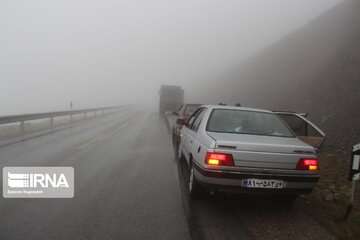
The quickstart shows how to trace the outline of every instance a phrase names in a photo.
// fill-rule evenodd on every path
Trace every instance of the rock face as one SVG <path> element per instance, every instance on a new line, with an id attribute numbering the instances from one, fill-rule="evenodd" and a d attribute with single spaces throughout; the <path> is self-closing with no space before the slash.
<path id="1" fill-rule="evenodd" d="M 253 107 L 260 107 L 277 110 L 290 110 L 310 113 L 311 119 L 322 127 L 321 128 L 328 134 L 327 146 L 334 146 L 341 151 L 347 152 L 353 144 L 360 142 L 360 1 L 345 1 L 299 30 L 289 35 L 282 40 L 266 49 L 235 69 L 220 77 L 223 81 L 212 90 L 222 97 L 221 101 L 232 103 L 239 102 L 246 106 Z"/>

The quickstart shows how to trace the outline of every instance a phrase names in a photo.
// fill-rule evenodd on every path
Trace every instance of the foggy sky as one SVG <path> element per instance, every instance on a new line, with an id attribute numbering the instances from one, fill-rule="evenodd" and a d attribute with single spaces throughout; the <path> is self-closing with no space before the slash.
<path id="1" fill-rule="evenodd" d="M 300 27 L 341 1 L 339 0 L 197 0 L 172 1 L 168 0 L 107 0 L 103 1 L 81 0 L 72 1 L 68 0 L 55 1 L 41 0 L 0 0 L 0 78 L 1 90 L 0 115 L 28 112 L 48 111 L 68 109 L 70 100 L 74 102 L 75 108 L 91 107 L 132 103 L 156 103 L 158 89 L 161 84 L 178 84 L 184 86 L 188 99 L 193 98 L 197 90 L 206 88 L 206 81 L 216 74 L 241 61 Z"/>

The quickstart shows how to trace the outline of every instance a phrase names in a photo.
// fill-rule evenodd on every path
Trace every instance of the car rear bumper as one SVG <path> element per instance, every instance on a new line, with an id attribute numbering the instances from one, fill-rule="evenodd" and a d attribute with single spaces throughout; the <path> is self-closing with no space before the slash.
<path id="1" fill-rule="evenodd" d="M 218 170 L 214 170 L 204 169 L 199 166 L 195 165 L 195 177 L 199 183 L 211 189 L 218 190 L 242 192 L 247 193 L 269 193 L 292 194 L 303 194 L 310 193 L 313 189 L 320 178 L 320 174 L 295 174 L 263 173 L 255 171 L 253 172 L 238 172 Z M 241 186 L 242 179 L 260 179 L 283 180 L 286 184 L 284 188 L 280 189 L 247 188 Z"/>

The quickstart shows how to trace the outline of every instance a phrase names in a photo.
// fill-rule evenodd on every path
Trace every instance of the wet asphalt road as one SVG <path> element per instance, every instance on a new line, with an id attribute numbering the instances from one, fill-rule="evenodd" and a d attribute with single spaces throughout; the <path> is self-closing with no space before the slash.
<path id="1" fill-rule="evenodd" d="M 148 239 L 190 239 L 188 227 L 184 214 L 176 167 L 171 146 L 168 138 L 166 126 L 159 120 L 157 115 L 143 112 L 125 111 L 116 115 L 91 121 L 79 126 L 49 135 L 6 147 L 0 149 L 1 167 L 8 166 L 73 166 L 75 170 L 75 199 L 1 199 L 0 206 L 0 240 L 31 239 Z"/>
<path id="2" fill-rule="evenodd" d="M 309 224 L 316 225 L 312 220 L 302 213 L 300 209 L 290 211 L 269 200 L 220 195 L 210 196 L 204 201 L 190 202 L 185 189 L 187 174 L 186 167 L 175 158 L 170 136 L 164 120 L 159 118 L 158 114 L 128 109 L 117 114 L 92 120 L 55 133 L 5 147 L 0 148 L 0 168 L 7 166 L 71 166 L 75 168 L 75 199 L 0 199 L 0 240 L 85 239 L 93 240 L 132 239 L 194 239 L 198 240 L 219 239 L 273 239 L 255 235 L 259 229 L 269 236 L 279 230 L 278 235 L 288 237 L 292 239 L 312 239 Z M 332 239 L 322 227 L 311 230 L 319 234 L 320 239 Z M 303 236 L 303 229 L 296 230 L 299 225 L 310 230 Z"/>

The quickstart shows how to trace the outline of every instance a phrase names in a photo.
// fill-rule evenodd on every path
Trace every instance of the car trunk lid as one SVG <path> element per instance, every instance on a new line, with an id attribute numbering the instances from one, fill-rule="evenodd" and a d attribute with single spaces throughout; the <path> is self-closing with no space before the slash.
<path id="1" fill-rule="evenodd" d="M 297 138 L 296 138 L 265 136 L 241 134 L 218 133 L 208 132 L 208 133 L 216 142 L 216 149 L 233 155 L 235 166 L 242 167 L 256 168 L 273 169 L 295 169 L 300 158 L 307 157 L 312 157 L 316 156 L 314 148 L 306 144 Z"/>

